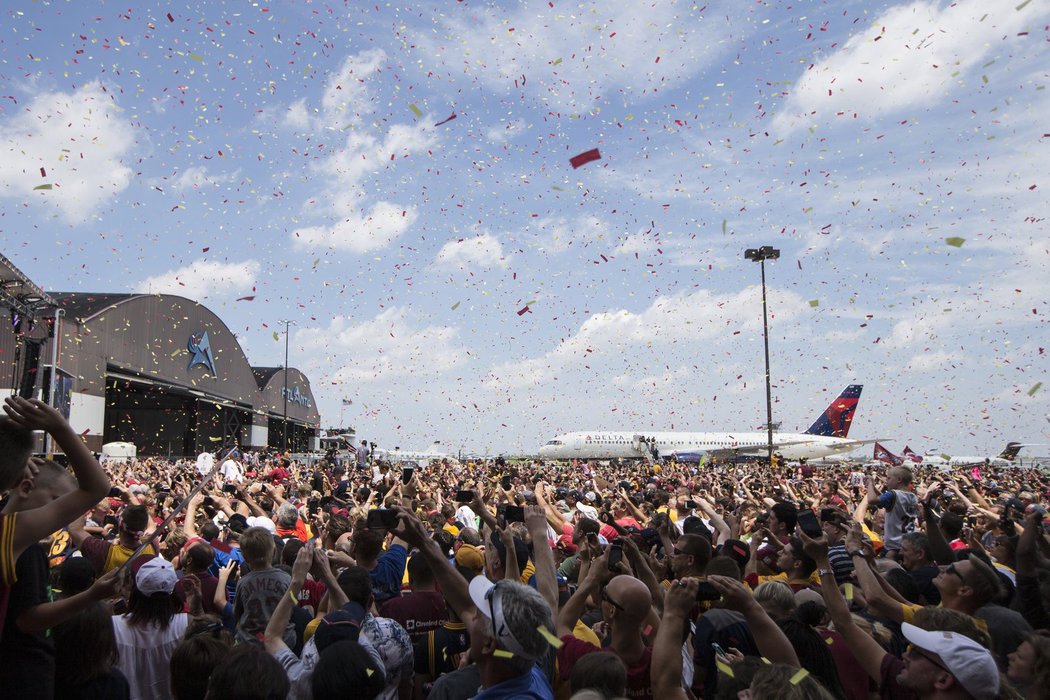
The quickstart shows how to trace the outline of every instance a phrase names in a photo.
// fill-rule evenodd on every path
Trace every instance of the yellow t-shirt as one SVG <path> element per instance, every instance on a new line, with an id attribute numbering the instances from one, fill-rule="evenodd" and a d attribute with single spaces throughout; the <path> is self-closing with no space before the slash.
<path id="1" fill-rule="evenodd" d="M 924 607 L 919 605 L 902 603 L 903 621 L 913 625 L 916 613 Z M 970 616 L 980 630 L 986 634 L 989 634 L 987 623 L 981 618 Z M 936 607 L 944 607 L 940 605 Z"/>

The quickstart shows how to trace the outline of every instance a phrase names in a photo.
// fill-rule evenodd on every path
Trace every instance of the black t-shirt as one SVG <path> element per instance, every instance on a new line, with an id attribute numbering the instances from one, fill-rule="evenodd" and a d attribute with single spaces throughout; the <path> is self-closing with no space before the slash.
<path id="1" fill-rule="evenodd" d="M 53 643 L 46 633 L 24 633 L 17 627 L 17 619 L 23 613 L 36 606 L 50 601 L 49 572 L 46 552 L 38 545 L 32 545 L 23 552 L 16 563 L 17 581 L 11 590 L 0 650 L 0 698 L 16 697 L 20 700 L 30 700 L 38 698 L 52 698 L 55 667 Z"/>

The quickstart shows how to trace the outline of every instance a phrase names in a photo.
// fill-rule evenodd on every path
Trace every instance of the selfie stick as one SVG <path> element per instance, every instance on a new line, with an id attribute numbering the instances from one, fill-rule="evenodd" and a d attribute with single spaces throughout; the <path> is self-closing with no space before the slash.
<path id="1" fill-rule="evenodd" d="M 230 448 L 221 458 L 216 460 L 212 469 L 187 495 L 184 499 L 154 531 L 161 532 L 169 526 L 175 518 L 188 504 L 191 499 L 195 496 L 216 476 L 222 465 L 233 452 L 237 450 L 236 446 Z M 118 577 L 125 567 L 129 566 L 132 561 L 139 556 L 150 543 L 154 537 L 150 537 L 139 545 L 132 554 L 117 570 Z"/>

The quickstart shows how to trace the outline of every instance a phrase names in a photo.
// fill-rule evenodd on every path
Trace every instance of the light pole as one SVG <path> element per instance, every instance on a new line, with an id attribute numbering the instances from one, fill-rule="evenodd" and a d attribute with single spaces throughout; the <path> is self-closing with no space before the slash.
<path id="1" fill-rule="evenodd" d="M 771 402 L 771 392 L 767 305 L 765 275 L 765 269 L 764 264 L 766 260 L 777 260 L 780 256 L 780 251 L 770 246 L 763 246 L 757 249 L 746 249 L 745 254 L 745 259 L 760 263 L 761 272 L 762 294 L 763 328 L 765 367 L 765 377 L 767 420 L 767 445 L 769 465 L 773 466 L 773 441 L 772 434 L 773 428 Z"/>
<path id="2" fill-rule="evenodd" d="M 289 325 L 295 325 L 295 322 L 290 320 L 280 320 L 279 323 L 285 324 L 285 351 L 284 368 L 283 372 L 284 376 L 283 401 L 282 442 L 282 450 L 287 452 L 288 448 L 288 369 L 289 347 Z"/>

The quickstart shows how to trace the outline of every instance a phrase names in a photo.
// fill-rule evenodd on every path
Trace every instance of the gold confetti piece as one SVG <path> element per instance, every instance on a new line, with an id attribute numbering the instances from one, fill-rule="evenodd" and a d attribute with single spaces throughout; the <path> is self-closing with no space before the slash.
<path id="1" fill-rule="evenodd" d="M 854 587 L 852 583 L 848 582 L 844 584 L 845 592 L 845 597 L 847 601 L 852 601 L 854 598 Z"/>
<path id="2" fill-rule="evenodd" d="M 735 677 L 734 671 L 730 665 L 720 660 L 716 660 L 716 666 L 718 671 L 730 677 Z"/>
<path id="3" fill-rule="evenodd" d="M 962 247 L 965 241 L 965 239 L 961 237 L 950 237 L 945 239 L 945 243 L 951 246 L 956 247 Z"/>
<path id="4" fill-rule="evenodd" d="M 279 335 L 275 330 L 273 333 L 273 338 L 275 342 L 279 341 L 280 336 Z"/>
<path id="5" fill-rule="evenodd" d="M 1015 7 L 1016 12 L 1021 10 L 1031 2 L 1031 0 L 1023 0 L 1025 1 L 1021 3 Z"/>
<path id="6" fill-rule="evenodd" d="M 1027 393 L 1030 397 L 1035 395 L 1035 393 L 1042 387 L 1042 382 L 1038 382 L 1029 389 Z"/>
<path id="7" fill-rule="evenodd" d="M 809 673 L 806 669 L 800 668 L 791 678 L 789 682 L 793 685 L 798 685 Z"/>
<path id="8" fill-rule="evenodd" d="M 537 629 L 542 636 L 547 640 L 550 645 L 556 649 L 559 649 L 563 646 L 563 642 L 557 637 L 544 625 L 540 625 Z"/>
<path id="9" fill-rule="evenodd" d="M 814 308 L 819 306 L 819 300 L 815 299 L 808 301 L 809 306 Z"/>
<path id="10" fill-rule="evenodd" d="M 723 219 L 722 226 L 722 233 L 725 234 L 727 229 L 727 220 Z"/>
<path id="11" fill-rule="evenodd" d="M 493 656 L 499 658 L 504 658 L 509 659 L 514 657 L 513 653 L 501 649 L 497 649 L 493 651 Z"/>
<path id="12" fill-rule="evenodd" d="M 764 657 L 760 657 L 762 662 L 767 665 L 772 665 L 772 662 L 767 658 L 763 656 Z"/>
<path id="13" fill-rule="evenodd" d="M 194 53 L 190 53 L 192 54 L 189 54 L 190 58 L 200 63 L 204 63 L 204 59 L 201 56 Z"/>
<path id="14" fill-rule="evenodd" d="M 552 65 L 557 65 L 561 64 L 563 60 L 564 59 L 559 57 L 553 61 Z"/>
<path id="15" fill-rule="evenodd" d="M 40 184 L 42 185 L 35 186 L 33 189 L 34 191 L 39 190 L 52 190 L 52 184 Z"/>
<path id="16" fill-rule="evenodd" d="M 950 461 L 951 457 L 950 455 L 946 453 L 942 453 L 940 456 L 943 460 L 948 461 Z"/>
<path id="17" fill-rule="evenodd" d="M 834 640 L 832 637 L 827 637 L 825 640 L 825 641 L 828 645 L 832 645 Z"/>
<path id="18" fill-rule="evenodd" d="M 410 104 L 409 107 L 413 113 L 417 118 L 422 116 L 422 111 L 414 104 Z"/>
<path id="19" fill-rule="evenodd" d="M 456 303 L 452 305 L 451 310 L 456 310 L 460 305 L 462 303 L 457 301 Z"/>
<path id="20" fill-rule="evenodd" d="M 366 667 L 366 673 L 368 677 L 371 677 L 372 676 L 374 672 L 373 669 L 369 668 Z"/>

